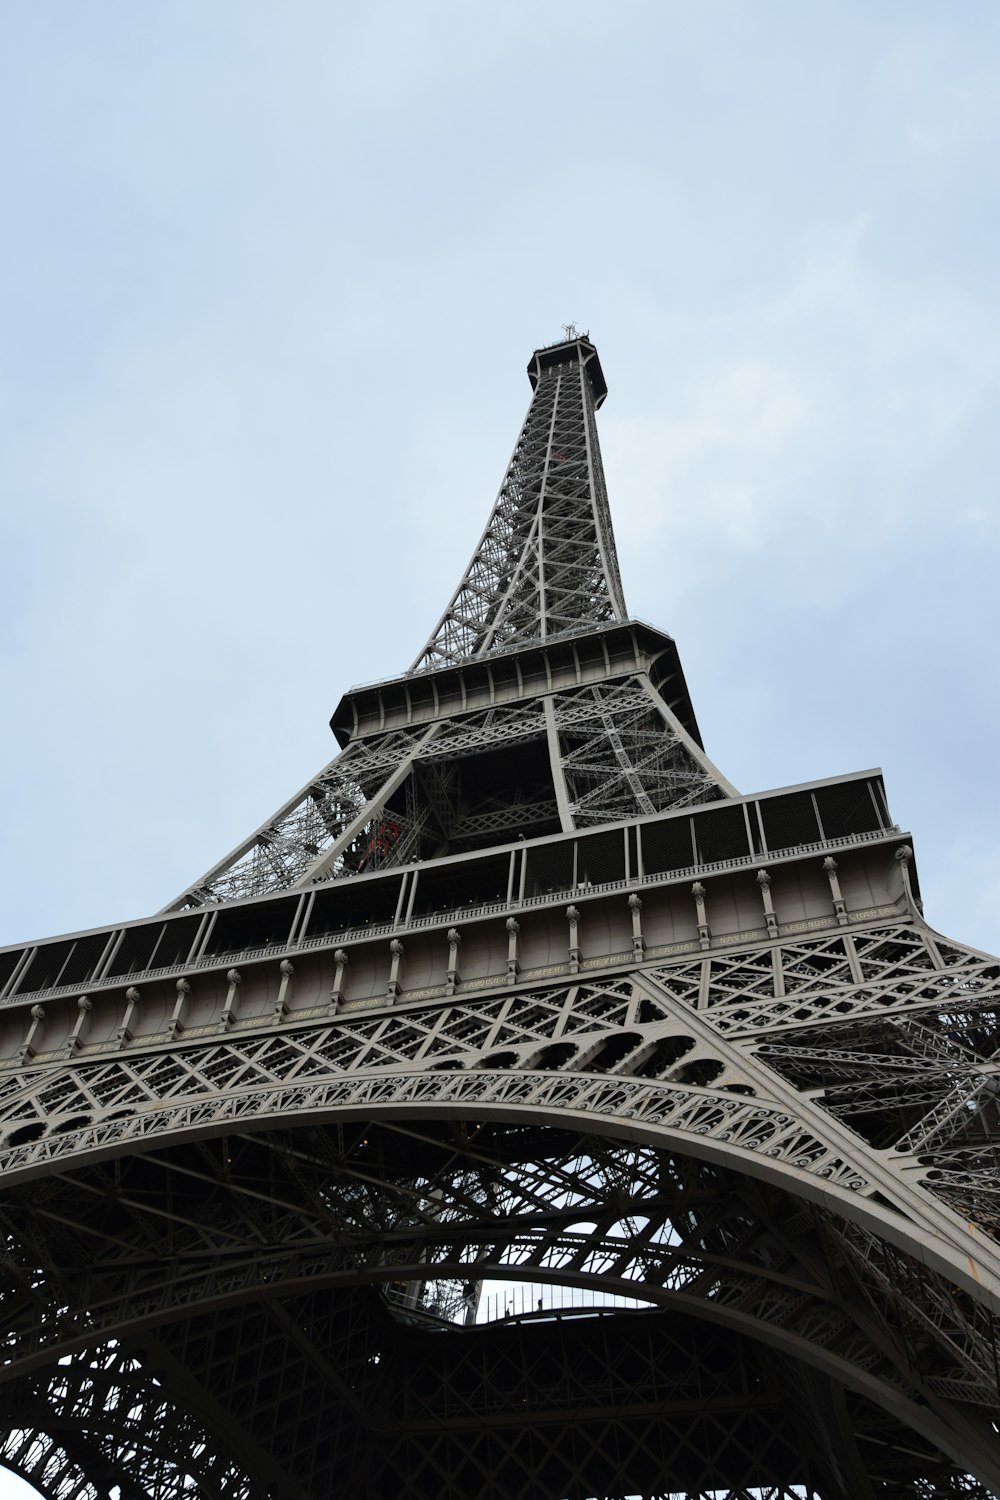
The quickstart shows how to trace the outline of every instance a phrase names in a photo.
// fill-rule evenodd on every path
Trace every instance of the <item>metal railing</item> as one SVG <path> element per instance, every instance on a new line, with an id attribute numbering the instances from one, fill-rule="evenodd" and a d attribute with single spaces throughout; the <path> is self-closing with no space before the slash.
<path id="1" fill-rule="evenodd" d="M 639 1295 L 633 1298 L 614 1292 L 607 1292 L 597 1288 L 546 1284 L 514 1283 L 497 1291 L 484 1292 L 479 1299 L 476 1323 L 482 1324 L 529 1319 L 544 1320 L 575 1314 L 596 1315 L 621 1311 L 641 1311 L 657 1304 Z"/>
<path id="2" fill-rule="evenodd" d="M 89 994 L 130 984 L 269 958 L 279 958 L 314 949 L 400 935 L 429 928 L 483 920 L 493 915 L 519 913 L 525 910 L 555 904 L 564 899 L 583 901 L 612 893 L 699 879 L 741 868 L 761 868 L 814 853 L 822 855 L 900 835 L 901 829 L 896 824 L 888 829 L 871 830 L 792 846 L 762 854 L 748 854 L 717 861 L 707 861 L 666 871 L 623 876 L 605 882 L 586 882 L 553 887 L 540 894 L 449 908 L 400 920 L 340 928 L 296 941 L 279 941 L 214 953 L 172 964 L 110 975 L 97 980 L 16 992 L 0 1001 L 0 1006 L 70 995 Z"/>

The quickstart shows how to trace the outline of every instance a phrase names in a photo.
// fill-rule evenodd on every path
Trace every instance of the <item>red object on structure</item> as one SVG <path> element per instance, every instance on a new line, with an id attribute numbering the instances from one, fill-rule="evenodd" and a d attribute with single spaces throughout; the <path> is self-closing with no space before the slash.
<path id="1" fill-rule="evenodd" d="M 378 826 L 368 844 L 364 856 L 359 865 L 359 869 L 364 867 L 372 856 L 378 853 L 385 857 L 389 855 L 401 832 L 401 826 L 393 820 L 383 820 Z"/>

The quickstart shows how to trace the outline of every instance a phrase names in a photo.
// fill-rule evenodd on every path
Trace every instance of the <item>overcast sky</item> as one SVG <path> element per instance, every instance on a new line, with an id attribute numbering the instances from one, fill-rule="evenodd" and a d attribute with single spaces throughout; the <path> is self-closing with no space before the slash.
<path id="1" fill-rule="evenodd" d="M 882 765 L 895 818 L 913 833 L 929 920 L 955 937 L 1000 949 L 997 624 L 998 608 L 1000 6 L 913 0 L 455 3 L 71 3 L 1 6 L 0 487 L 4 510 L 2 611 L 4 943 L 141 915 L 174 897 L 330 758 L 329 716 L 347 686 L 406 668 L 438 617 L 482 528 L 529 398 L 526 359 L 571 319 L 594 335 L 611 389 L 599 423 L 629 609 L 676 636 L 709 753 L 744 792 Z"/>

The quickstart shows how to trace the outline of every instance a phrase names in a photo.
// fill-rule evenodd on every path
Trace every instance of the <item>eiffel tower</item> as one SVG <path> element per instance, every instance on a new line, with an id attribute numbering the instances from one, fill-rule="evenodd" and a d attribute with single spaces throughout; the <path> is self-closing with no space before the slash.
<path id="1" fill-rule="evenodd" d="M 340 752 L 299 794 L 156 916 L 2 951 L 3 1463 L 55 1500 L 209 1497 L 583 1500 L 587 1497 L 809 1497 L 836 1500 L 987 1496 L 1000 1488 L 997 1314 L 1000 1301 L 998 962 L 934 932 L 924 921 L 910 836 L 891 820 L 878 770 L 742 796 L 706 756 L 674 640 L 626 613 L 594 420 L 608 390 L 594 343 L 572 330 L 530 359 L 531 403 L 493 510 L 460 585 L 408 673 L 346 693 L 331 718 Z"/>

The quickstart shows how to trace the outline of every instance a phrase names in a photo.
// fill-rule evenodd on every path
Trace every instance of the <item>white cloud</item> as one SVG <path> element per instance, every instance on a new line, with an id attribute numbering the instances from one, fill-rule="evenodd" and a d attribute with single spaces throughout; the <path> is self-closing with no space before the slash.
<path id="1" fill-rule="evenodd" d="M 520 2 L 481 20 L 460 4 L 288 10 L 178 5 L 152 22 L 68 17 L 57 35 L 23 11 L 2 61 L 9 232 L 3 243 L 5 427 L 0 482 L 16 518 L 6 537 L 6 696 L 19 731 L 4 744 L 20 881 L 11 934 L 69 924 L 102 891 L 102 916 L 142 900 L 132 869 L 146 868 L 153 905 L 253 825 L 327 755 L 326 717 L 346 683 L 390 672 L 411 660 L 451 592 L 486 516 L 527 401 L 526 356 L 572 315 L 594 332 L 612 388 L 600 425 L 627 595 L 636 610 L 681 633 L 699 713 L 725 730 L 755 780 L 836 768 L 838 755 L 905 760 L 911 805 L 938 809 L 942 757 L 922 728 L 928 679 L 960 721 L 976 708 L 971 780 L 991 767 L 990 642 L 997 632 L 988 561 L 996 532 L 995 200 L 983 159 L 996 134 L 983 18 L 886 17 L 853 3 L 828 16 L 777 6 L 631 4 L 624 13 L 565 0 L 539 15 Z"/>

